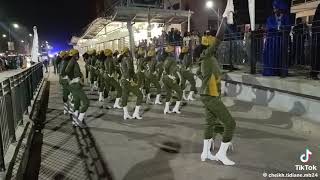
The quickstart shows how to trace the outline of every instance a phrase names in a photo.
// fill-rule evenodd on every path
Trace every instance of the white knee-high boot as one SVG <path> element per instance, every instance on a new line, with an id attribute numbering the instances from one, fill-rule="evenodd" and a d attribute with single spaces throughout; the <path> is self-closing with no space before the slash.
<path id="1" fill-rule="evenodd" d="M 201 155 L 201 161 L 205 161 L 206 159 L 213 160 L 217 160 L 217 158 L 216 157 L 212 155 L 211 150 L 211 146 L 213 150 L 214 148 L 213 140 L 211 139 L 205 139 L 203 143 L 203 151 Z"/>
<path id="2" fill-rule="evenodd" d="M 120 109 L 123 108 L 119 105 L 120 99 L 121 98 L 116 98 L 113 108 L 116 109 Z"/>
<path id="3" fill-rule="evenodd" d="M 134 113 L 132 117 L 132 118 L 141 120 L 142 118 L 139 113 L 140 113 L 140 106 L 136 106 L 135 109 Z"/>
<path id="4" fill-rule="evenodd" d="M 147 104 L 151 103 L 151 94 L 149 92 L 146 97 L 146 102 Z"/>
<path id="5" fill-rule="evenodd" d="M 155 103 L 153 104 L 158 105 L 162 105 L 161 101 L 160 100 L 161 94 L 157 94 L 156 97 Z"/>
<path id="6" fill-rule="evenodd" d="M 102 102 L 104 101 L 103 92 L 99 92 L 99 100 L 97 101 Z"/>
<path id="7" fill-rule="evenodd" d="M 190 92 L 187 99 L 189 101 L 194 101 L 196 99 L 193 98 L 194 92 L 195 91 L 190 91 Z"/>
<path id="8" fill-rule="evenodd" d="M 176 101 L 176 103 L 174 109 L 171 111 L 178 114 L 182 114 L 181 113 L 179 109 L 180 107 L 181 101 Z"/>
<path id="9" fill-rule="evenodd" d="M 72 115 L 72 120 L 73 120 L 72 124 L 76 126 L 78 126 L 78 121 L 79 111 L 75 111 Z"/>
<path id="10" fill-rule="evenodd" d="M 221 142 L 221 145 L 219 150 L 217 154 L 215 155 L 218 161 L 220 161 L 225 165 L 231 166 L 236 164 L 235 163 L 235 162 L 232 161 L 228 158 L 226 154 L 228 149 L 231 144 L 230 142 L 224 143 L 225 142 Z"/>
<path id="11" fill-rule="evenodd" d="M 78 119 L 78 124 L 81 128 L 85 128 L 84 121 L 85 113 L 80 113 Z"/>
<path id="12" fill-rule="evenodd" d="M 187 91 L 183 90 L 183 94 L 182 98 L 183 96 L 183 100 L 187 101 L 188 100 L 186 96 L 186 92 Z"/>
<path id="13" fill-rule="evenodd" d="M 129 115 L 129 113 L 127 107 L 128 106 L 124 107 L 123 106 L 124 116 L 124 120 L 131 119 L 133 118 Z"/>
<path id="14" fill-rule="evenodd" d="M 167 102 L 165 103 L 164 114 L 168 114 L 172 113 L 170 110 L 170 102 Z"/>

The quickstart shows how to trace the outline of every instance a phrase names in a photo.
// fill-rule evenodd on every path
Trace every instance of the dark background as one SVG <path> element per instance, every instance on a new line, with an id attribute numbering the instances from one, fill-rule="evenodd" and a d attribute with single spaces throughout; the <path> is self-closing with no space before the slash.
<path id="1" fill-rule="evenodd" d="M 4 33 L 8 34 L 6 28 L 10 23 L 17 23 L 25 28 L 16 31 L 15 34 L 19 39 L 24 37 L 18 37 L 25 33 L 31 33 L 34 25 L 38 27 L 39 40 L 48 41 L 54 47 L 56 51 L 70 48 L 68 44 L 73 34 L 80 33 L 95 16 L 96 12 L 95 8 L 97 0 L 0 0 L 0 31 L 1 35 Z"/>
<path id="2" fill-rule="evenodd" d="M 267 17 L 271 15 L 273 11 L 273 9 L 272 5 L 274 0 L 256 0 L 256 23 L 259 24 L 265 24 Z M 239 24 L 250 24 L 250 21 L 248 9 L 248 0 L 234 0 L 235 10 L 237 10 L 235 18 L 236 18 L 236 23 Z M 293 0 L 282 0 L 288 3 L 288 8 L 292 7 L 291 6 L 291 1 Z"/>

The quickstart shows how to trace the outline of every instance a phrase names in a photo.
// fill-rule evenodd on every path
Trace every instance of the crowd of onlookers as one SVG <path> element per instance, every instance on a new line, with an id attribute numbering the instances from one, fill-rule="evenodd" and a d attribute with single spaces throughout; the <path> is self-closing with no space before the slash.
<path id="1" fill-rule="evenodd" d="M 5 56 L 0 56 L 0 72 L 7 70 L 10 70 L 24 68 L 25 64 L 25 58 L 24 56 L 16 55 L 7 56 L 9 55 L 3 55 Z"/>
<path id="2" fill-rule="evenodd" d="M 147 39 L 146 39 L 139 41 L 138 47 L 147 50 L 151 47 L 153 47 L 157 49 L 158 50 L 163 50 L 166 46 L 170 45 L 175 47 L 175 52 L 177 60 L 181 52 L 182 47 L 188 47 L 190 52 L 193 58 L 197 53 L 197 56 L 200 52 L 199 53 L 197 49 L 202 49 L 198 47 L 205 46 L 209 45 L 208 39 L 212 38 L 215 34 L 217 32 L 213 31 L 207 31 L 203 33 L 196 32 L 194 31 L 190 32 L 186 32 L 183 34 L 177 29 L 171 28 L 170 32 L 163 31 L 162 34 L 157 37 L 154 37 L 149 40 L 149 43 Z"/>

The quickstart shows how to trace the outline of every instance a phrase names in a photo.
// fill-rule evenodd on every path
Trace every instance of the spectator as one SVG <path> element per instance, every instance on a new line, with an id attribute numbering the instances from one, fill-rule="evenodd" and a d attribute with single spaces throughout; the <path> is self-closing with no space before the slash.
<path id="1" fill-rule="evenodd" d="M 179 61 L 179 56 L 181 52 L 181 48 L 183 44 L 183 39 L 181 35 L 181 32 L 180 31 L 176 29 L 175 32 L 175 37 L 174 35 L 175 39 L 174 37 L 175 41 L 174 43 L 175 45 L 175 50 L 176 60 Z"/>
<path id="2" fill-rule="evenodd" d="M 320 64 L 319 60 L 320 54 L 319 48 L 320 49 L 320 10 L 320 4 L 319 4 L 316 10 L 314 18 L 312 24 L 312 57 L 311 64 L 312 70 L 310 75 L 312 79 L 317 80 L 319 80 L 318 73 L 319 75 L 320 68 Z"/>
<path id="3" fill-rule="evenodd" d="M 195 55 L 194 53 L 196 48 L 198 48 L 196 47 L 200 45 L 200 41 L 199 37 L 195 31 L 194 30 L 191 34 L 190 39 L 190 43 L 191 55 L 194 61 Z"/>
<path id="4" fill-rule="evenodd" d="M 170 45 L 174 46 L 175 39 L 174 35 L 175 37 L 175 32 L 174 28 L 171 28 L 171 30 L 168 34 L 168 38 L 169 42 Z"/>
<path id="5" fill-rule="evenodd" d="M 52 62 L 54 69 L 54 74 L 57 74 L 58 73 L 58 69 L 57 58 L 60 56 L 56 55 L 52 60 Z"/>
<path id="6" fill-rule="evenodd" d="M 306 24 L 302 21 L 302 18 L 297 18 L 296 23 L 296 24 L 293 28 L 293 46 L 292 53 L 293 61 L 295 61 L 289 64 L 297 63 L 299 65 L 305 65 L 305 56 L 304 52 L 305 48 L 304 44 L 306 39 L 306 36 L 304 32 L 306 32 L 307 28 Z"/>
<path id="7" fill-rule="evenodd" d="M 189 32 L 185 32 L 183 39 L 183 46 L 186 47 L 190 48 L 191 44 L 190 42 L 191 40 L 190 33 Z"/>
<path id="8" fill-rule="evenodd" d="M 42 59 L 41 59 L 45 68 L 46 72 L 47 74 L 48 72 L 49 59 L 48 56 L 42 56 Z"/>
<path id="9" fill-rule="evenodd" d="M 272 15 L 268 17 L 266 25 L 267 35 L 267 39 L 265 45 L 263 56 L 263 65 L 264 63 L 263 74 L 265 76 L 287 76 L 288 72 L 288 62 L 284 62 L 287 60 L 282 58 L 284 53 L 288 52 L 288 48 L 290 25 L 290 20 L 288 14 L 288 5 L 284 1 L 280 0 L 275 0 L 273 4 L 274 11 Z"/>

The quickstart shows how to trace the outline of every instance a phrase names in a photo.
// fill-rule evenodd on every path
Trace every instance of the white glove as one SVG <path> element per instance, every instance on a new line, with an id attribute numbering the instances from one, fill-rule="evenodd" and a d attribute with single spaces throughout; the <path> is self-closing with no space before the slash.
<path id="1" fill-rule="evenodd" d="M 233 0 L 228 0 L 226 8 L 224 14 L 223 12 L 223 17 L 226 18 L 227 18 L 227 24 L 234 24 L 233 19 L 234 9 L 234 5 Z"/>

